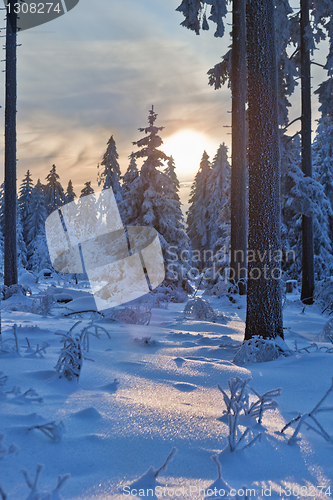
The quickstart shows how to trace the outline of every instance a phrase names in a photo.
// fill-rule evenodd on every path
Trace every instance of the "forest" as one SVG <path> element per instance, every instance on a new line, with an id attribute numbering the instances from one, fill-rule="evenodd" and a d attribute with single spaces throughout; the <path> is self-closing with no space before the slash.
<path id="1" fill-rule="evenodd" d="M 5 175 L 0 190 L 0 272 L 2 276 L 0 330 L 0 499 L 71 500 L 139 498 L 251 499 L 326 498 L 332 496 L 332 426 L 333 282 L 333 0 L 300 0 L 300 6 L 286 0 L 182 0 L 176 10 L 183 18 L 181 25 L 198 35 L 213 28 L 215 39 L 226 37 L 227 14 L 232 15 L 231 47 L 218 63 L 206 73 L 211 93 L 227 85 L 231 93 L 231 151 L 223 140 L 212 158 L 204 150 L 191 186 L 187 212 L 183 208 L 175 158 L 163 151 L 164 122 L 156 104 L 147 104 L 147 117 L 128 140 L 133 147 L 124 173 L 120 168 L 116 133 L 111 133 L 87 180 L 82 173 L 81 189 L 74 189 L 72 179 L 63 187 L 56 164 L 45 166 L 46 176 L 38 179 L 31 168 L 17 184 L 16 52 L 19 17 L 7 6 L 6 48 Z M 327 77 L 313 90 L 311 74 L 313 66 L 320 65 Z M 312 93 L 318 96 L 320 119 L 312 132 Z M 300 116 L 289 120 L 298 86 L 300 90 Z M 327 50 L 325 66 L 316 61 L 316 48 L 323 42 Z M 113 307 L 100 306 L 109 297 L 115 296 Z"/>

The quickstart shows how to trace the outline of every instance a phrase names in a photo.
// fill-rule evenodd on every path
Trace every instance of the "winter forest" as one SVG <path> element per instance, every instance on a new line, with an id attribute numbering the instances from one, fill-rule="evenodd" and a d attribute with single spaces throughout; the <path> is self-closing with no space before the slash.
<path id="1" fill-rule="evenodd" d="M 202 150 L 185 209 L 178 172 L 183 168 L 163 146 L 169 120 L 146 90 L 146 115 L 126 139 L 132 151 L 123 170 L 116 131 L 111 130 L 93 168 L 80 171 L 80 189 L 72 178 L 64 186 L 57 160 L 45 163 L 44 176 L 30 167 L 22 178 L 18 177 L 17 149 L 20 139 L 20 69 L 18 53 L 20 14 L 11 7 L 34 9 L 34 3 L 8 0 L 6 4 L 4 180 L 0 189 L 0 500 L 101 500 L 131 498 L 257 499 L 326 498 L 332 497 L 333 403 L 333 25 L 333 0 L 177 0 L 178 30 L 185 28 L 204 45 L 207 30 L 215 43 L 228 37 L 228 19 L 232 19 L 229 49 L 206 74 L 206 94 L 230 89 L 230 148 L 221 124 L 221 142 L 213 156 Z M 320 116 L 313 131 L 314 96 L 318 98 Z M 325 77 L 317 87 L 312 84 L 316 65 Z M 318 49 L 325 50 L 325 65 L 315 59 Z"/>

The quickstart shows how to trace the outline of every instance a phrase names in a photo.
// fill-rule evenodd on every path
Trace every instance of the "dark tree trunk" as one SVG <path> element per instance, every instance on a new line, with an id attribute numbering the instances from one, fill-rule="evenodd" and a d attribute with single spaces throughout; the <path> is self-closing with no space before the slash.
<path id="1" fill-rule="evenodd" d="M 232 51 L 231 68 L 232 110 L 232 159 L 231 182 L 231 248 L 230 279 L 237 283 L 239 279 L 246 277 L 247 226 L 246 189 L 246 91 L 247 84 L 246 79 L 246 0 L 233 0 L 233 7 Z"/>
<path id="2" fill-rule="evenodd" d="M 311 133 L 311 88 L 310 59 L 309 42 L 306 36 L 307 30 L 310 29 L 309 18 L 309 0 L 301 0 L 301 21 L 300 25 L 301 33 L 301 83 L 302 105 L 302 126 L 301 130 L 302 144 L 302 170 L 305 176 L 312 177 Z M 311 217 L 303 215 L 302 218 L 302 286 L 301 299 L 304 304 L 313 304 L 314 282 L 314 253 L 313 230 L 313 222 Z"/>
<path id="3" fill-rule="evenodd" d="M 16 0 L 10 0 L 11 8 L 9 14 L 7 11 L 6 36 L 6 80 L 5 113 L 5 175 L 4 184 L 5 188 L 4 233 L 4 284 L 9 286 L 17 283 L 17 247 L 16 224 L 17 211 L 16 206 L 16 103 L 17 99 L 16 66 L 16 53 L 17 41 L 16 26 L 17 18 L 13 7 Z"/>
<path id="4" fill-rule="evenodd" d="M 257 335 L 267 338 L 283 337 L 281 280 L 280 261 L 274 262 L 281 257 L 280 214 L 280 172 L 277 85 L 277 63 L 275 43 L 274 0 L 248 0 L 247 11 L 248 109 L 249 135 L 249 223 L 248 286 L 247 309 L 245 340 Z"/>

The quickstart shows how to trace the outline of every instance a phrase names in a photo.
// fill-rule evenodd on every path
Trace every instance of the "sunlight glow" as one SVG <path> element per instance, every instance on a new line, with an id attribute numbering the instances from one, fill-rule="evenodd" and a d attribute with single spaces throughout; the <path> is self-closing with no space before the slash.
<path id="1" fill-rule="evenodd" d="M 183 130 L 165 139 L 164 143 L 161 149 L 168 155 L 173 156 L 175 163 L 177 175 L 180 181 L 192 180 L 198 170 L 203 153 L 205 149 L 212 161 L 219 145 L 218 143 L 212 140 L 208 139 L 203 135 L 189 130 Z"/>

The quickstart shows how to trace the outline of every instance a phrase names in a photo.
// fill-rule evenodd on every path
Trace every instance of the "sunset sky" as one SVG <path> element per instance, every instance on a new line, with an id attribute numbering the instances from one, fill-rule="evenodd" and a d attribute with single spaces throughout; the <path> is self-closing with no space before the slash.
<path id="1" fill-rule="evenodd" d="M 29 167 L 35 183 L 39 177 L 43 183 L 52 165 L 56 164 L 63 186 L 71 179 L 78 195 L 87 179 L 96 187 L 97 164 L 101 161 L 109 137 L 113 135 L 117 145 L 120 166 L 124 174 L 129 163 L 128 156 L 133 149 L 132 142 L 143 137 L 137 129 L 146 126 L 148 111 L 153 103 L 158 114 L 157 125 L 166 127 L 161 134 L 167 154 L 174 154 L 178 175 L 184 187 L 192 181 L 204 149 L 213 157 L 219 144 L 223 142 L 230 146 L 230 129 L 223 127 L 230 124 L 231 116 L 228 112 L 231 108 L 230 93 L 227 88 L 217 91 L 208 86 L 207 71 L 216 64 L 228 49 L 231 26 L 227 26 L 224 39 L 215 39 L 213 27 L 199 36 L 180 26 L 184 16 L 175 11 L 181 0 L 80 0 L 78 6 L 64 16 L 49 23 L 18 34 L 18 43 L 23 44 L 18 49 L 18 184 Z M 326 75 L 318 68 L 313 83 L 314 88 Z M 299 114 L 298 99 L 296 95 L 297 104 L 291 115 L 291 119 Z M 4 100 L 3 96 L 0 111 L 3 128 Z M 4 92 L 4 75 L 1 84 Z M 184 190 L 185 199 L 189 193 Z M 314 112 L 314 120 L 319 114 Z"/>

